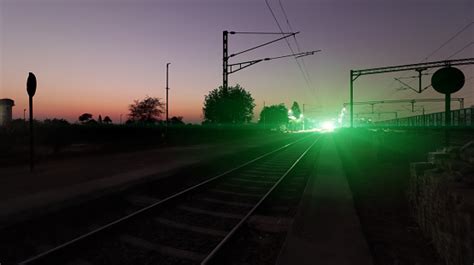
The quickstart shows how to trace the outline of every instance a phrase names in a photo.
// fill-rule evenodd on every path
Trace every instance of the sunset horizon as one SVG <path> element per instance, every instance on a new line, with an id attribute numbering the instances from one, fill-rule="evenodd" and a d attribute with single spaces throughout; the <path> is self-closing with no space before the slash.
<path id="1" fill-rule="evenodd" d="M 165 98 L 165 65 L 170 61 L 170 116 L 183 116 L 186 123 L 201 123 L 204 98 L 208 92 L 222 85 L 222 30 L 280 32 L 264 1 L 229 1 L 198 4 L 187 1 L 118 1 L 71 1 L 49 0 L 40 2 L 25 0 L 16 1 L 2 0 L 0 18 L 1 65 L 0 98 L 14 99 L 13 118 L 23 118 L 23 110 L 27 108 L 26 79 L 28 72 L 34 72 L 38 78 L 38 92 L 35 97 L 36 119 L 63 118 L 73 123 L 81 113 L 110 116 L 115 123 L 128 113 L 128 107 L 133 101 L 147 96 Z M 320 113 L 308 114 L 335 117 L 349 97 L 349 70 L 417 63 L 429 56 L 425 61 L 443 60 L 460 50 L 474 34 L 474 27 L 470 26 L 446 46 L 436 50 L 446 40 L 472 21 L 473 2 L 458 0 L 447 3 L 436 1 L 424 6 L 425 1 L 378 2 L 349 0 L 340 3 L 299 1 L 284 4 L 287 14 L 283 14 L 278 2 L 270 3 L 277 18 L 289 17 L 293 31 L 301 31 L 297 36 L 298 43 L 292 38 L 288 38 L 289 43 L 296 48 L 295 43 L 304 51 L 322 49 L 319 53 L 298 60 L 301 70 L 293 58 L 263 62 L 229 76 L 229 85 L 239 84 L 250 92 L 255 99 L 254 122 L 264 105 L 284 103 L 289 107 L 293 101 L 317 108 Z M 419 95 L 408 89 L 398 90 L 403 84 L 394 81 L 394 77 L 415 75 L 409 72 L 362 78 L 356 90 L 356 100 L 365 100 L 440 97 L 434 90 L 430 89 Z M 284 40 L 230 59 L 232 63 L 261 58 L 292 54 Z M 275 35 L 229 35 L 229 51 L 234 53 L 274 39 Z M 472 65 L 463 69 L 466 75 L 466 86 L 455 96 L 466 98 L 466 107 L 474 104 L 472 93 Z M 450 59 L 473 57 L 474 45 L 468 45 Z M 443 111 L 441 104 L 426 105 L 429 112 Z M 283 30 L 290 31 L 288 24 L 282 23 Z M 396 14 L 404 13 L 404 19 L 398 20 Z M 388 105 L 380 111 L 393 111 Z M 426 76 L 423 82 L 428 84 L 430 76 Z M 416 84 L 413 79 L 408 79 L 409 84 Z M 408 9 L 403 4 L 413 3 Z M 420 27 L 410 27 L 417 22 Z M 391 21 L 382 27 L 383 21 Z"/>

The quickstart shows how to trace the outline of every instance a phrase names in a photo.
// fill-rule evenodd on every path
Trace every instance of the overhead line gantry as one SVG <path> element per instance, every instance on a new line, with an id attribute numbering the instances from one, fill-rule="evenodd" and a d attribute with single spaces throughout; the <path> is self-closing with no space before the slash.
<path id="1" fill-rule="evenodd" d="M 229 59 L 243 53 L 251 51 L 256 49 L 298 34 L 299 32 L 258 32 L 245 32 L 227 31 L 223 31 L 223 88 L 226 89 L 228 88 L 228 75 L 236 72 L 255 64 L 260 62 L 289 57 L 300 58 L 306 56 L 311 55 L 322 50 L 316 50 L 304 52 L 294 53 L 287 55 L 278 56 L 274 57 L 269 57 L 263 58 L 247 61 L 237 63 L 229 64 Z M 228 40 L 229 34 L 237 34 L 270 35 L 282 35 L 282 37 L 261 44 L 230 55 L 228 55 Z"/>
<path id="2" fill-rule="evenodd" d="M 350 127 L 353 128 L 354 126 L 354 114 L 353 110 L 354 102 L 354 81 L 359 77 L 363 75 L 382 74 L 382 73 L 397 72 L 414 70 L 418 72 L 419 84 L 418 90 L 420 94 L 423 91 L 422 82 L 423 71 L 433 68 L 437 68 L 460 65 L 469 65 L 474 64 L 474 58 L 466 58 L 464 59 L 448 60 L 429 62 L 412 64 L 393 66 L 373 68 L 368 69 L 354 70 L 350 70 Z"/>

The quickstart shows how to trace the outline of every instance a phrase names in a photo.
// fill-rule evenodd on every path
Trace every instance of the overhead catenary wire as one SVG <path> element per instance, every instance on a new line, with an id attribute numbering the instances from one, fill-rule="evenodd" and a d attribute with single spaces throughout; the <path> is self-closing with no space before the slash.
<path id="1" fill-rule="evenodd" d="M 290 31 L 293 31 L 291 24 L 288 17 L 285 9 L 283 5 L 281 0 L 279 0 L 279 4 L 286 21 L 287 24 Z M 302 63 L 302 67 L 311 87 L 314 87 L 310 76 L 307 70 L 306 64 L 304 59 L 302 57 L 301 61 Z M 296 36 L 293 36 L 298 52 L 301 52 L 301 48 L 297 39 Z M 295 58 L 298 59 L 298 57 Z"/>
<path id="2" fill-rule="evenodd" d="M 474 44 L 474 41 L 472 41 L 466 45 L 454 53 L 445 59 L 449 59 L 455 56 L 461 52 L 463 51 L 470 46 Z"/>
<path id="3" fill-rule="evenodd" d="M 317 51 L 304 52 L 293 54 L 284 55 L 280 56 L 272 57 L 266 57 L 264 58 L 247 61 L 231 64 L 229 64 L 229 66 L 233 66 L 238 65 L 250 63 L 263 61 L 267 61 L 289 57 L 300 56 L 306 56 L 311 55 L 317 52 L 322 51 L 320 50 L 315 50 Z"/>
<path id="4" fill-rule="evenodd" d="M 423 62 L 427 61 L 429 57 L 430 57 L 436 53 L 444 47 L 458 36 L 463 32 L 465 31 L 473 25 L 474 25 L 474 21 L 472 21 L 467 24 L 447 40 L 443 43 L 437 48 L 427 55 L 423 60 Z M 445 59 L 446 60 L 447 60 L 453 57 L 461 52 L 468 47 L 474 43 L 474 42 L 471 41 L 471 42 Z M 409 85 L 413 83 L 415 81 L 413 80 L 412 80 L 408 82 Z M 408 78 L 406 77 L 400 77 L 397 79 L 404 78 Z"/>
<path id="5" fill-rule="evenodd" d="M 269 6 L 268 0 L 265 0 L 265 2 L 269 10 L 279 29 L 283 34 L 283 30 L 273 10 L 270 5 Z M 309 82 L 303 70 L 301 65 L 297 59 L 295 57 L 296 64 L 297 62 L 298 67 L 302 74 L 304 78 L 309 90 L 311 91 L 311 86 L 310 88 Z M 292 54 L 296 54 L 295 53 L 288 40 L 285 37 L 285 40 Z"/>
<path id="6" fill-rule="evenodd" d="M 233 57 L 240 54 L 257 49 L 258 48 L 265 46 L 283 39 L 285 39 L 293 35 L 293 36 L 299 33 L 300 32 L 296 32 L 292 33 L 287 33 L 289 34 L 282 33 L 283 37 L 281 37 L 277 39 L 270 41 L 267 42 L 256 46 L 239 52 L 232 54 L 228 57 Z"/>
<path id="7" fill-rule="evenodd" d="M 473 25 L 474 25 L 474 20 L 463 27 L 462 29 L 455 33 L 455 34 L 442 44 L 436 49 L 427 56 L 424 58 L 423 62 L 427 60 L 428 60 L 429 56 L 430 57 L 440 50 L 450 42 L 456 38 L 459 35 Z"/>

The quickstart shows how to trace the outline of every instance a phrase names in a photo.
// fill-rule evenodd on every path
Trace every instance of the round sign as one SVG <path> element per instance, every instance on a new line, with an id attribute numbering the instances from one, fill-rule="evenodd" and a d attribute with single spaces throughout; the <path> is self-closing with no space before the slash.
<path id="1" fill-rule="evenodd" d="M 465 82 L 465 77 L 462 71 L 457 68 L 451 67 L 446 67 L 438 70 L 434 73 L 431 79 L 432 86 L 436 91 L 440 93 L 447 94 L 454 93 L 460 90 L 463 86 Z"/>
<path id="2" fill-rule="evenodd" d="M 29 96 L 32 97 L 34 96 L 36 91 L 37 83 L 35 75 L 31 72 L 30 71 L 27 81 L 27 91 Z"/>

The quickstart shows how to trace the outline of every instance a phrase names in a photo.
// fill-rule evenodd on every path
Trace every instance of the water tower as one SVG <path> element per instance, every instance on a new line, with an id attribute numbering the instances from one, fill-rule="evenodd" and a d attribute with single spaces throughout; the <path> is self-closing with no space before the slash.
<path id="1" fill-rule="evenodd" d="M 12 121 L 12 108 L 14 105 L 14 101 L 11 99 L 3 98 L 5 99 L 0 99 L 0 126 L 4 126 Z"/>

